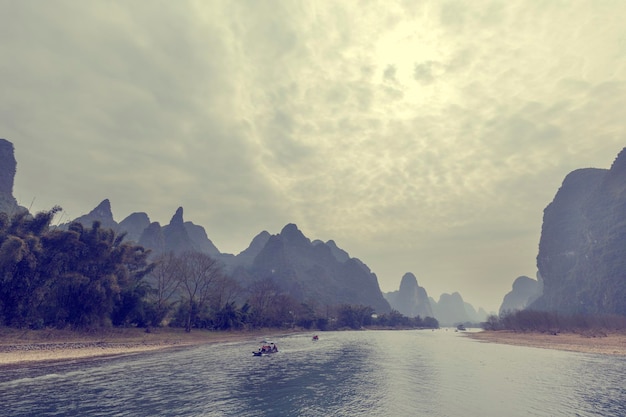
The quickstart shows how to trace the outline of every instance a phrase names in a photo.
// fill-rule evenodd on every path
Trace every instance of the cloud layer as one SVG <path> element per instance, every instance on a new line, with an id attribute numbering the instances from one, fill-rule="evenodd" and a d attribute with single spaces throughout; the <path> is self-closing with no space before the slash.
<path id="1" fill-rule="evenodd" d="M 118 221 L 134 211 L 146 211 L 152 220 L 166 223 L 181 204 L 187 220 L 203 225 L 220 251 L 239 252 L 263 229 L 275 234 L 292 221 L 310 238 L 331 239 L 373 268 L 384 291 L 397 289 L 401 276 L 410 270 L 435 299 L 442 292 L 460 291 L 466 300 L 495 311 L 517 275 L 534 275 L 543 208 L 550 202 L 567 172 L 589 166 L 608 168 L 626 142 L 623 114 L 626 101 L 626 3 L 618 1 L 545 2 L 521 1 L 456 2 L 285 2 L 281 1 L 149 2 L 0 2 L 0 90 L 0 135 L 15 143 L 18 165 L 15 193 L 20 203 L 39 211 L 60 203 L 71 219 L 87 212 L 109 197 Z"/>

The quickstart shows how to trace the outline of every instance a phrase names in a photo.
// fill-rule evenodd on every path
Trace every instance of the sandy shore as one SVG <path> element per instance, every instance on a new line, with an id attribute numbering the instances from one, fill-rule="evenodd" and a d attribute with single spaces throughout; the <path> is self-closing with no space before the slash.
<path id="1" fill-rule="evenodd" d="M 190 333 L 168 330 L 158 330 L 149 334 L 136 329 L 98 334 L 84 334 L 67 332 L 47 331 L 29 331 L 25 332 L 9 331 L 5 329 L 0 335 L 0 367 L 11 366 L 40 362 L 51 362 L 133 354 L 163 349 L 180 348 L 205 344 L 233 342 L 249 340 L 256 345 L 261 337 L 268 335 L 268 331 L 212 332 L 198 330 Z"/>
<path id="2" fill-rule="evenodd" d="M 102 357 L 134 354 L 162 349 L 181 348 L 205 344 L 235 342 L 248 340 L 252 343 L 257 343 L 263 336 L 272 336 L 272 332 L 265 330 L 250 332 L 220 332 L 194 331 L 187 333 L 178 330 L 160 329 L 149 334 L 137 329 L 130 329 L 93 334 L 84 334 L 71 332 L 42 330 L 38 331 L 21 331 L 2 329 L 0 333 L 0 368 L 8 366 L 12 367 L 30 363 L 78 360 Z M 468 337 L 481 341 L 514 345 L 579 352 L 626 356 L 626 333 L 599 334 L 594 337 L 571 333 L 560 333 L 556 335 L 537 333 L 522 333 L 506 331 L 480 331 L 463 333 Z"/>
<path id="3" fill-rule="evenodd" d="M 571 333 L 560 333 L 556 335 L 541 333 L 525 333 L 506 331 L 482 331 L 478 332 L 470 332 L 466 333 L 467 336 L 480 341 L 531 347 L 553 349 L 577 352 L 601 354 L 626 356 L 626 333 L 613 333 L 596 335 L 594 336 Z"/>

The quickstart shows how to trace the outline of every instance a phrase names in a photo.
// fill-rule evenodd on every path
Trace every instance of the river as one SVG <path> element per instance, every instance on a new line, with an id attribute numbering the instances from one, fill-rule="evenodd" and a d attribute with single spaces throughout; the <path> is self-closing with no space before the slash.
<path id="1" fill-rule="evenodd" d="M 281 352 L 263 357 L 254 357 L 251 352 L 258 346 L 241 342 L 212 345 L 110 358 L 3 369 L 0 373 L 0 414 L 7 416 L 165 416 L 402 416 L 626 416 L 626 358 L 485 343 L 474 340 L 452 330 L 319 332 L 320 340 L 312 341 L 310 333 L 273 338 Z"/>

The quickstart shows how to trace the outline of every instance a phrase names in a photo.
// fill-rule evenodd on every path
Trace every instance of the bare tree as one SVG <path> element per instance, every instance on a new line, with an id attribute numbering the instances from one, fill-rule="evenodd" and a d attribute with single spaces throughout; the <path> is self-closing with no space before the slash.
<path id="1" fill-rule="evenodd" d="M 270 278 L 256 281 L 247 288 L 250 295 L 249 302 L 253 312 L 254 322 L 254 326 L 265 326 L 270 325 L 271 320 L 270 316 L 274 305 L 280 293 L 280 289 L 276 283 Z"/>
<path id="2" fill-rule="evenodd" d="M 222 275 L 215 280 L 214 290 L 210 300 L 211 306 L 214 310 L 219 310 L 228 304 L 234 303 L 239 297 L 243 291 L 241 287 L 232 277 L 226 275 Z"/>
<path id="3" fill-rule="evenodd" d="M 221 266 L 217 260 L 204 253 L 193 251 L 187 251 L 180 254 L 180 266 L 178 276 L 179 283 L 181 291 L 184 293 L 188 303 L 188 310 L 185 328 L 186 332 L 190 332 L 193 321 L 195 317 L 195 312 L 204 308 L 207 304 L 214 289 L 214 285 L 222 276 Z"/>
<path id="4" fill-rule="evenodd" d="M 172 300 L 175 296 L 180 286 L 180 282 L 178 275 L 181 268 L 181 259 L 172 252 L 168 252 L 160 255 L 154 260 L 156 265 L 150 276 L 153 289 L 149 298 L 155 307 L 156 313 L 156 317 L 154 317 L 152 325 L 159 325 L 171 308 Z"/>

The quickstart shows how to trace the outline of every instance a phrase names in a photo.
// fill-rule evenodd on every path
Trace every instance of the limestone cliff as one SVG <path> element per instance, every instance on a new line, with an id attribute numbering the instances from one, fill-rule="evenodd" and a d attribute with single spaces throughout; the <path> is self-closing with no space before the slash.
<path id="1" fill-rule="evenodd" d="M 537 262 L 538 269 L 543 279 L 543 295 L 530 307 L 567 313 L 598 314 L 617 314 L 626 315 L 626 147 L 620 153 L 609 170 L 597 169 L 580 169 L 569 174 L 556 194 L 554 200 L 545 208 Z"/>
<path id="2" fill-rule="evenodd" d="M 281 289 L 297 299 L 303 301 L 315 300 L 319 305 L 359 304 L 371 306 L 378 313 L 390 312 L 390 306 L 381 293 L 376 275 L 372 273 L 366 265 L 352 257 L 342 262 L 337 259 L 338 248 L 317 241 L 313 243 L 293 224 L 287 224 L 279 234 L 270 236 L 262 249 L 257 255 L 249 268 L 240 268 L 238 278 L 245 280 L 270 278 L 279 285 Z"/>
<path id="3" fill-rule="evenodd" d="M 428 295 L 425 289 L 419 286 L 416 278 L 414 274 L 407 272 L 402 278 L 398 291 L 386 293 L 384 295 L 391 307 L 407 317 L 434 317 Z"/>
<path id="4" fill-rule="evenodd" d="M 17 164 L 14 154 L 14 148 L 12 143 L 5 139 L 0 139 L 0 212 L 11 214 L 18 210 L 19 207 L 13 195 L 13 187 Z"/>

